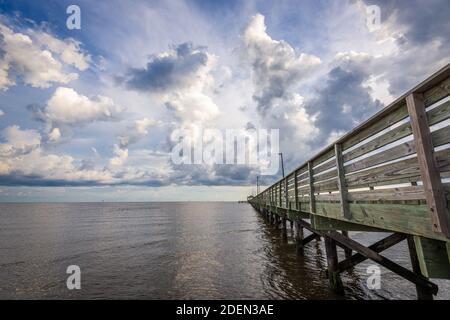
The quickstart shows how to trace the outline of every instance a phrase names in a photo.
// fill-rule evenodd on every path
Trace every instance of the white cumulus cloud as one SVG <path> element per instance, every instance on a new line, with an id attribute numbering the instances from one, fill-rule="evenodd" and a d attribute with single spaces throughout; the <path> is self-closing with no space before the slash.
<path id="1" fill-rule="evenodd" d="M 59 128 L 53 128 L 49 133 L 47 137 L 49 142 L 54 143 L 59 141 L 61 137 L 61 133 Z"/>
<path id="2" fill-rule="evenodd" d="M 46 106 L 43 111 L 44 117 L 53 123 L 65 124 L 70 125 L 87 123 L 101 120 L 105 121 L 114 119 L 119 113 L 123 111 L 123 108 L 115 104 L 113 100 L 107 97 L 98 95 L 90 98 L 78 93 L 74 89 L 65 87 L 59 87 L 48 101 Z"/>
<path id="3" fill-rule="evenodd" d="M 321 60 L 317 57 L 296 51 L 290 44 L 282 40 L 274 40 L 267 34 L 264 16 L 257 14 L 249 22 L 242 36 L 243 46 L 243 53 L 251 69 L 254 86 L 253 98 L 257 105 L 256 109 L 259 116 L 261 125 L 265 128 L 275 128 L 280 130 L 280 148 L 284 153 L 286 163 L 293 164 L 301 160 L 311 152 L 310 142 L 318 132 L 315 123 L 315 117 L 307 114 L 304 103 L 304 98 L 294 91 L 294 87 L 307 77 L 321 64 Z M 296 144 L 297 149 L 292 149 L 293 140 Z M 302 154 L 296 151 L 302 149 Z"/>
<path id="4" fill-rule="evenodd" d="M 79 43 L 72 40 L 62 41 L 45 32 L 26 31 L 16 32 L 11 28 L 0 22 L 0 89 L 6 89 L 15 84 L 17 79 L 21 79 L 24 83 L 33 87 L 42 88 L 48 88 L 54 83 L 67 83 L 78 78 L 78 74 L 73 72 L 68 72 L 64 69 L 65 64 L 74 66 L 80 70 L 84 70 L 88 67 L 89 57 L 81 52 Z"/>
<path id="5" fill-rule="evenodd" d="M 147 118 L 142 118 L 135 121 L 133 126 L 129 127 L 126 133 L 119 136 L 119 148 L 125 148 L 132 144 L 137 142 L 148 134 L 150 128 L 156 126 L 162 122 Z"/>
<path id="6" fill-rule="evenodd" d="M 83 52 L 80 47 L 80 42 L 73 40 L 74 39 L 61 40 L 47 33 L 43 32 L 34 32 L 33 35 L 35 36 L 38 43 L 47 48 L 54 53 L 58 54 L 62 62 L 73 66 L 82 71 L 86 70 L 89 66 L 91 60 L 90 56 Z"/>

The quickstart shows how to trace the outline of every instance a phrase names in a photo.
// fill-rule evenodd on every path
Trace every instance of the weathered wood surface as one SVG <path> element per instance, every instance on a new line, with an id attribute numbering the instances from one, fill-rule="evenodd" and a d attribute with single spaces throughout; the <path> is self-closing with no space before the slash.
<path id="1" fill-rule="evenodd" d="M 295 173 L 294 182 L 294 187 L 295 195 L 294 199 L 295 203 L 295 209 L 299 210 L 300 209 L 299 205 L 299 201 L 298 186 L 298 178 L 296 174 Z"/>
<path id="2" fill-rule="evenodd" d="M 339 274 L 337 249 L 335 240 L 330 237 L 325 236 L 325 245 L 327 260 L 328 272 L 328 276 L 331 287 L 335 292 L 340 293 L 344 292 L 342 281 Z"/>
<path id="3" fill-rule="evenodd" d="M 310 210 L 308 211 L 312 212 L 316 212 L 315 201 L 315 197 L 314 192 L 315 194 L 315 188 L 314 184 L 313 175 L 312 163 L 310 162 L 308 163 L 309 181 L 309 188 Z"/>
<path id="4" fill-rule="evenodd" d="M 368 142 L 350 151 L 344 155 L 344 161 L 346 162 L 352 160 L 365 154 L 381 148 L 400 139 L 404 138 L 412 134 L 412 130 L 410 122 L 408 122 L 401 124 Z M 450 115 L 450 101 L 448 101 L 428 112 L 427 115 L 428 122 L 430 126 L 434 125 L 445 120 L 449 119 Z"/>
<path id="5" fill-rule="evenodd" d="M 348 193 L 347 198 L 349 202 L 366 202 L 401 201 L 414 201 L 425 200 L 425 195 L 424 190 L 422 186 L 412 186 L 410 187 L 398 187 L 386 189 L 372 190 L 353 192 Z M 316 201 L 320 202 L 323 201 L 340 201 L 340 197 L 338 193 L 334 193 L 332 194 L 326 194 L 316 195 Z"/>
<path id="6" fill-rule="evenodd" d="M 312 227 L 316 230 L 323 231 L 335 230 L 352 231 L 378 232 L 384 231 L 373 227 L 366 226 L 361 224 L 348 222 L 340 220 L 334 219 L 330 219 L 330 218 L 317 215 L 310 215 Z"/>
<path id="7" fill-rule="evenodd" d="M 450 216 L 445 199 L 444 193 L 442 187 L 441 178 L 439 170 L 440 165 L 437 160 L 434 154 L 434 149 L 430 130 L 427 121 L 424 99 L 424 95 L 413 93 L 406 98 L 408 109 L 411 119 L 411 124 L 413 131 L 417 152 L 418 161 L 420 165 L 420 170 L 421 176 L 424 186 L 427 203 L 431 217 L 433 230 L 442 233 L 450 238 Z M 450 160 L 450 156 L 448 156 L 446 160 Z M 441 155 L 436 154 L 437 158 Z"/>
<path id="8" fill-rule="evenodd" d="M 313 173 L 316 175 L 317 174 L 319 174 L 332 168 L 335 167 L 336 162 L 335 164 L 334 158 L 330 158 L 328 161 L 313 169 Z"/>
<path id="9" fill-rule="evenodd" d="M 408 182 L 418 181 L 422 180 L 420 167 L 417 156 L 409 159 L 387 164 L 346 176 L 347 185 L 350 187 L 364 187 L 388 185 L 393 185 Z M 436 166 L 434 169 L 438 179 L 440 180 L 439 171 L 444 171 L 450 164 L 450 149 L 445 149 L 435 153 L 437 160 Z"/>
<path id="10" fill-rule="evenodd" d="M 316 175 L 314 175 L 314 181 L 316 184 L 323 181 L 329 180 L 333 178 L 337 178 L 338 176 L 338 171 L 335 167 L 334 169 L 322 174 Z"/>
<path id="11" fill-rule="evenodd" d="M 410 255 L 411 262 L 412 268 L 414 273 L 419 274 L 423 274 L 421 275 L 427 276 L 426 274 L 421 271 L 420 264 L 420 259 L 421 259 L 418 254 L 418 251 L 413 238 L 412 236 L 408 236 L 407 238 L 407 242 Z M 431 292 L 428 290 L 416 285 L 416 289 L 417 295 L 419 300 L 433 300 L 433 296 Z"/>
<path id="12" fill-rule="evenodd" d="M 421 272 L 425 277 L 433 278 L 450 279 L 450 272 L 449 261 L 450 257 L 448 252 L 447 247 L 445 242 L 441 241 L 418 237 L 414 237 L 414 241 L 415 245 Z"/>
<path id="13" fill-rule="evenodd" d="M 447 79 L 444 79 L 444 80 L 433 87 L 425 91 L 423 90 L 414 90 L 410 93 L 418 92 L 422 92 L 424 96 L 424 100 L 423 100 L 426 107 L 430 106 L 436 102 L 445 98 L 450 95 L 450 77 L 449 79 L 447 75 Z M 448 64 L 444 69 L 448 69 Z"/>
<path id="14" fill-rule="evenodd" d="M 371 156 L 365 158 L 361 160 L 345 166 L 345 170 L 346 174 L 361 170 L 390 161 L 396 160 L 401 158 L 415 154 L 417 152 L 416 147 L 415 141 L 409 141 L 399 145 L 375 154 Z M 438 130 L 432 133 L 431 136 L 433 142 L 433 146 L 437 147 L 445 144 L 450 143 L 450 127 L 446 127 Z"/>
<path id="15" fill-rule="evenodd" d="M 335 150 L 336 164 L 338 176 L 338 183 L 340 199 L 341 211 L 342 216 L 347 219 L 351 219 L 352 217 L 349 207 L 348 199 L 348 195 L 347 184 L 345 178 L 344 164 L 342 154 L 342 146 L 339 144 L 335 144 Z"/>
<path id="16" fill-rule="evenodd" d="M 316 157 L 313 158 L 311 162 L 312 162 L 313 166 L 314 167 L 318 166 L 330 160 L 334 155 L 334 148 L 333 146 L 329 146 L 329 148 L 328 146 L 325 152 L 324 152 L 320 155 Z"/>
<path id="17" fill-rule="evenodd" d="M 387 114 L 380 120 L 371 124 L 365 129 L 356 134 L 348 139 L 343 143 L 343 149 L 346 150 L 368 138 L 373 135 L 378 133 L 400 121 L 408 117 L 408 111 L 406 107 L 406 102 L 399 107 L 391 112 Z"/>

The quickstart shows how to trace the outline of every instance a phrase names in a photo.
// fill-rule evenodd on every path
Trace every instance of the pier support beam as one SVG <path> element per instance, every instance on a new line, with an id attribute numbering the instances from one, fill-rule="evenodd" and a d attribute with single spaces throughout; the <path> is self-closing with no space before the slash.
<path id="1" fill-rule="evenodd" d="M 295 229 L 296 231 L 295 236 L 297 248 L 297 252 L 299 252 L 303 251 L 303 243 L 304 233 L 303 228 L 300 224 L 298 220 L 295 220 Z"/>
<path id="2" fill-rule="evenodd" d="M 277 214 L 275 214 L 273 215 L 274 219 L 274 224 L 278 229 L 278 220 L 279 218 Z"/>
<path id="3" fill-rule="evenodd" d="M 408 236 L 407 239 L 410 256 L 413 272 L 419 275 L 422 275 L 418 258 L 416 248 L 414 241 L 413 236 Z M 416 284 L 416 288 L 417 296 L 418 300 L 433 300 L 433 295 L 430 290 L 426 287 Z"/>
<path id="4" fill-rule="evenodd" d="M 285 215 L 284 213 L 281 219 L 282 219 L 282 237 L 284 241 L 287 241 L 287 220 Z"/>
<path id="5" fill-rule="evenodd" d="M 344 248 L 345 258 L 347 259 L 351 258 L 352 254 L 352 249 L 346 247 Z M 348 231 L 346 231 L 342 230 L 342 235 L 348 238 L 349 238 L 349 236 Z"/>
<path id="6" fill-rule="evenodd" d="M 338 268 L 338 259 L 336 242 L 328 236 L 325 236 L 325 245 L 327 258 L 328 272 L 328 277 L 331 289 L 338 294 L 344 294 L 344 288 L 341 280 L 340 275 Z"/>

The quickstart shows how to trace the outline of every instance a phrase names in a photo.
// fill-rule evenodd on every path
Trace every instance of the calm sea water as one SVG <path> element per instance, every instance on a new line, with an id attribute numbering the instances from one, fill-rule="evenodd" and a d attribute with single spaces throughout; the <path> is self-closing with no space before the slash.
<path id="1" fill-rule="evenodd" d="M 324 275 L 326 264 L 323 242 L 314 242 L 307 246 L 303 255 L 296 255 L 295 245 L 291 237 L 287 243 L 283 242 L 280 231 L 267 224 L 264 219 L 247 204 L 227 203 L 84 203 L 4 204 L 0 205 L 0 299 L 7 299 L 80 299 L 339 299 L 343 298 L 331 293 Z M 366 288 L 366 269 L 370 262 L 358 266 L 353 272 L 342 274 L 346 290 L 346 299 L 415 299 L 415 290 L 413 285 L 382 268 L 381 290 L 372 291 Z M 66 268 L 70 265 L 78 265 L 81 269 L 81 290 L 68 290 L 66 286 Z M 404 243 L 387 251 L 386 255 L 409 267 L 409 257 Z M 350 233 L 353 238 L 367 244 L 375 241 L 380 235 L 365 233 Z M 440 291 L 438 299 L 450 299 L 450 282 L 439 280 Z"/>

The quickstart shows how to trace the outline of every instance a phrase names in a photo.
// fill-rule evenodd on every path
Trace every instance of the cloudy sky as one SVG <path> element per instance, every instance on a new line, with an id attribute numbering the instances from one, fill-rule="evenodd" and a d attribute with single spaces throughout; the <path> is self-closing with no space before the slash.
<path id="1" fill-rule="evenodd" d="M 117 201 L 230 200 L 243 199 L 254 190 L 258 167 L 228 164 L 176 165 L 171 161 L 171 151 L 175 143 L 173 132 L 178 129 L 198 130 L 202 128 L 251 130 L 255 129 L 280 129 L 280 150 L 284 154 L 286 170 L 290 170 L 438 69 L 449 62 L 450 6 L 447 0 L 382 0 L 208 1 L 204 0 L 148 1 L 62 1 L 0 0 L 0 201 Z M 81 30 L 68 30 L 66 9 L 72 3 L 81 8 Z M 378 5 L 381 13 L 381 25 L 367 25 L 367 6 Z M 280 177 L 279 173 L 262 178 L 266 185 Z"/>

